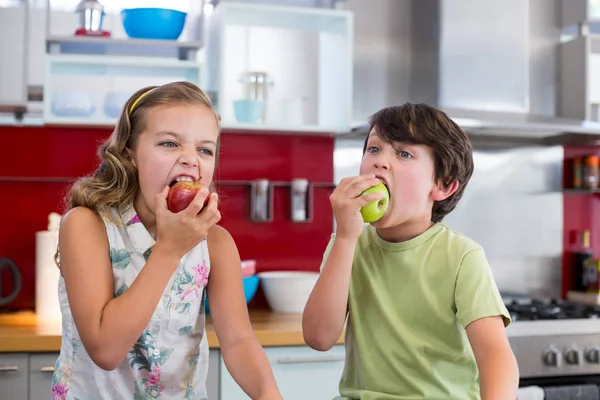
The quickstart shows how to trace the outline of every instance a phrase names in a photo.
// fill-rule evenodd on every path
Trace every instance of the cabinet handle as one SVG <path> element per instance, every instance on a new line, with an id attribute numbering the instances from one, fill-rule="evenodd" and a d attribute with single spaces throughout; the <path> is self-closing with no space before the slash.
<path id="1" fill-rule="evenodd" d="M 345 360 L 345 356 L 341 355 L 337 356 L 333 355 L 334 356 L 326 356 L 304 357 L 300 358 L 292 357 L 283 357 L 278 359 L 277 362 L 281 364 L 289 364 L 308 363 L 331 362 L 337 362 Z"/>
<path id="2" fill-rule="evenodd" d="M 48 366 L 44 367 L 41 367 L 40 370 L 42 372 L 53 372 L 55 371 L 55 367 L 53 366 Z"/>
<path id="3" fill-rule="evenodd" d="M 0 365 L 0 372 L 7 372 L 18 371 L 19 369 L 19 367 L 17 366 L 6 366 Z"/>

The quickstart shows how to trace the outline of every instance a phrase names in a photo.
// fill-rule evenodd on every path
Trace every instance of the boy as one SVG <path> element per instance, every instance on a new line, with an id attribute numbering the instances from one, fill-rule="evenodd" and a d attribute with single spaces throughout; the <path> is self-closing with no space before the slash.
<path id="1" fill-rule="evenodd" d="M 518 386 L 518 367 L 505 333 L 510 317 L 501 299 L 483 250 L 477 243 L 441 224 L 442 219 L 456 207 L 473 172 L 472 148 L 468 136 L 444 113 L 426 104 L 408 104 L 383 109 L 370 117 L 370 132 L 365 142 L 359 176 L 343 179 L 330 198 L 337 227 L 325 252 L 320 276 L 306 305 L 303 317 L 303 329 L 305 342 L 315 350 L 325 351 L 333 346 L 341 334 L 348 315 L 345 339 L 346 363 L 340 386 L 341 399 L 381 400 L 420 399 L 454 399 L 515 400 Z M 369 225 L 364 224 L 360 211 L 362 206 L 381 197 L 377 194 L 360 195 L 364 190 L 376 184 L 381 179 L 390 192 L 390 202 L 383 217 Z"/>

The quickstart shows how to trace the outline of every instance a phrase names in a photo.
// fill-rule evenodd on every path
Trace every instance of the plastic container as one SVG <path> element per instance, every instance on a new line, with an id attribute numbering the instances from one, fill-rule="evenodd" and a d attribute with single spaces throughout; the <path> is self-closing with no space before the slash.
<path id="1" fill-rule="evenodd" d="M 181 34 L 185 25 L 187 13 L 177 10 L 162 8 L 134 8 L 130 9 L 125 9 L 121 11 L 123 27 L 126 33 L 130 38 L 141 39 L 170 40 L 177 40 Z"/>
<path id="2" fill-rule="evenodd" d="M 262 121 L 264 106 L 264 101 L 262 100 L 239 99 L 233 102 L 234 108 L 234 112 L 236 119 L 237 123 L 259 123 Z"/>
<path id="3" fill-rule="evenodd" d="M 302 313 L 311 292 L 319 276 L 319 273 L 313 272 L 289 272 L 278 271 L 274 272 L 266 272 L 258 274 L 261 280 L 264 293 L 269 306 L 273 311 L 281 313 Z"/>

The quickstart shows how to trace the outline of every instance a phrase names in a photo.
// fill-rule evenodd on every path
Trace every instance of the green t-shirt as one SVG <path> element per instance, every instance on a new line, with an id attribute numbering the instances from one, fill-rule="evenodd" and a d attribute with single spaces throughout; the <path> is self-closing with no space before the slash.
<path id="1" fill-rule="evenodd" d="M 481 317 L 502 315 L 506 327 L 510 322 L 510 316 L 501 298 L 482 247 L 472 240 L 438 222 L 420 236 L 401 243 L 390 243 L 381 239 L 370 225 L 365 226 L 356 248 L 351 275 L 348 304 L 349 313 L 345 339 L 346 358 L 344 371 L 340 383 L 341 399 L 382 400 L 433 399 L 479 399 L 479 377 L 476 362 L 465 331 L 467 325 Z M 334 233 L 324 255 L 322 269 L 334 239 Z"/>

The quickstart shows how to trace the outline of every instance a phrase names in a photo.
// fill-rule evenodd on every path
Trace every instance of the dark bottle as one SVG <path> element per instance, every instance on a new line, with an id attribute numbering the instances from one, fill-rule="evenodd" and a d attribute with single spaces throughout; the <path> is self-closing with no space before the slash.
<path id="1" fill-rule="evenodd" d="M 586 264 L 587 260 L 593 257 L 592 249 L 590 243 L 590 230 L 585 230 L 581 232 L 580 239 L 573 250 L 573 261 L 574 283 L 574 290 L 579 291 L 586 291 L 587 287 L 586 270 Z"/>

